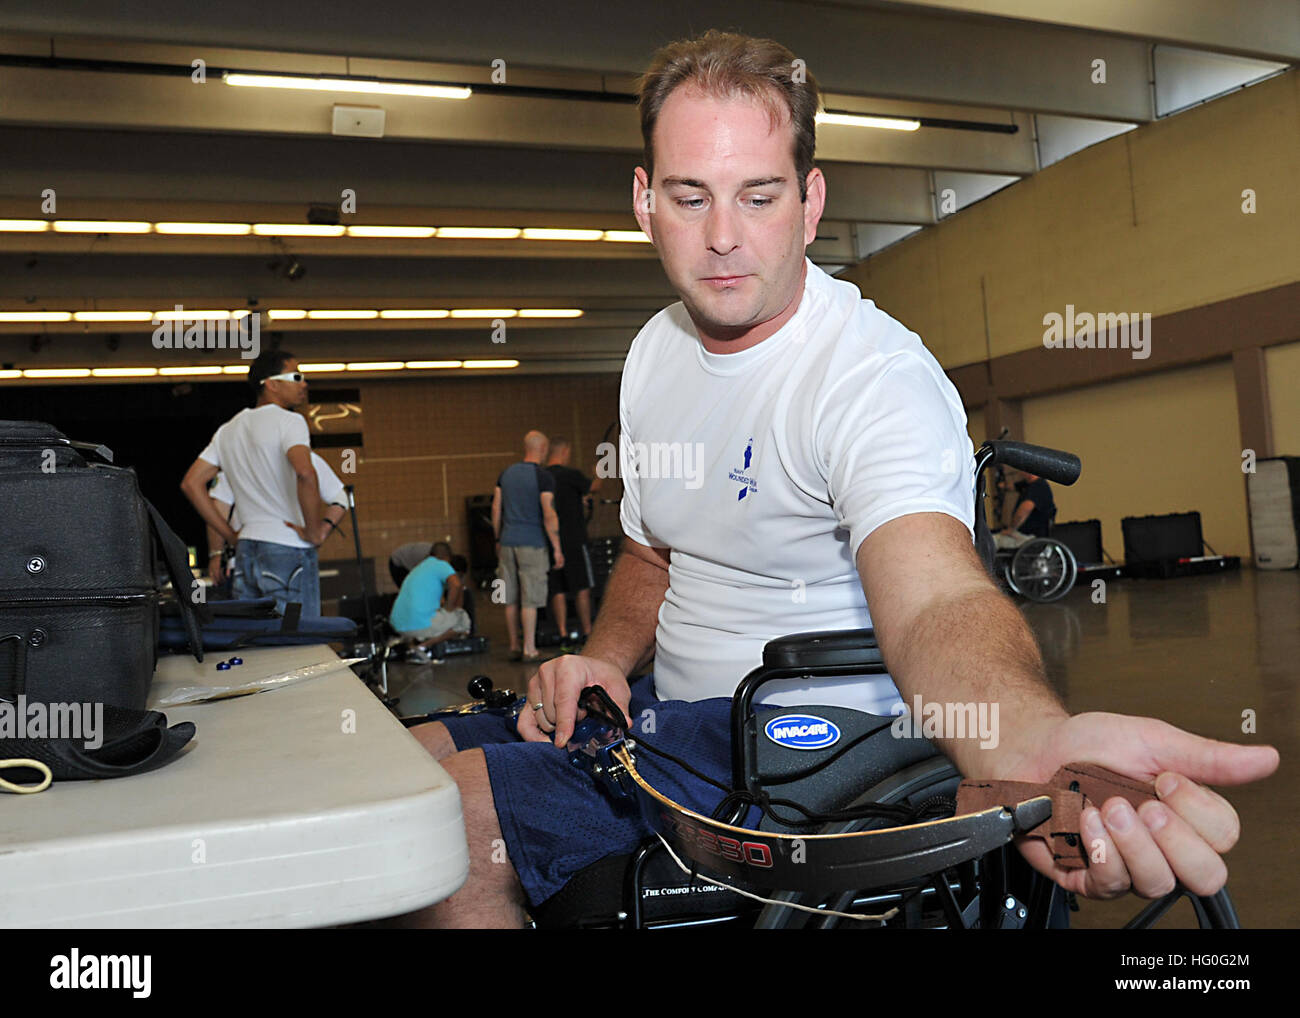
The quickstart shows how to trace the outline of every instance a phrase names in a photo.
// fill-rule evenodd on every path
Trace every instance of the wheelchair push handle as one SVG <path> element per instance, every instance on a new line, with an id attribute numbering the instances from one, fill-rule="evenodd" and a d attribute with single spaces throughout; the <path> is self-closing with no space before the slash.
<path id="1" fill-rule="evenodd" d="M 1067 486 L 1074 484 L 1081 472 L 1081 461 L 1076 455 L 1046 447 L 1006 440 L 993 440 L 985 443 L 980 450 L 981 455 L 987 450 L 992 454 L 979 465 L 980 469 L 991 464 L 1001 464 L 1043 477 L 1049 481 Z"/>

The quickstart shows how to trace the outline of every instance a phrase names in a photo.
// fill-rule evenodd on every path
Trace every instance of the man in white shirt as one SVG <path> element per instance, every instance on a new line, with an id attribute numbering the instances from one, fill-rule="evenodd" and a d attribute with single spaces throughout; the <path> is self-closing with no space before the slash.
<path id="1" fill-rule="evenodd" d="M 273 597 L 282 611 L 287 603 L 300 603 L 303 617 L 320 616 L 319 573 L 316 550 L 334 526 L 323 515 L 317 474 L 311 460 L 310 437 L 305 417 L 295 411 L 307 403 L 308 386 L 295 357 L 286 351 L 267 351 L 251 364 L 248 380 L 257 402 L 221 426 L 186 474 L 180 486 L 207 524 L 224 540 L 236 546 L 237 562 L 234 591 L 235 598 Z M 220 469 L 226 473 L 244 524 L 237 534 L 208 495 L 207 484 Z"/>
<path id="2" fill-rule="evenodd" d="M 343 501 L 345 487 L 329 465 L 320 455 L 313 451 L 310 457 L 319 482 L 319 492 L 325 520 L 336 527 L 346 513 L 346 507 Z M 226 588 L 233 577 L 226 572 L 233 561 L 234 548 L 226 543 L 209 523 L 206 528 L 209 551 L 208 563 L 210 576 L 217 589 Z M 219 471 L 208 492 L 219 512 L 235 533 L 240 531 L 242 522 L 231 486 L 225 474 Z M 231 597 L 234 591 L 228 591 Z"/>
<path id="3" fill-rule="evenodd" d="M 805 258 L 824 207 L 826 182 L 812 162 L 818 87 L 810 74 L 794 80 L 795 55 L 775 42 L 713 32 L 660 50 L 639 94 L 646 164 L 635 171 L 635 212 L 682 301 L 657 314 L 632 342 L 621 389 L 624 545 L 585 651 L 546 662 L 530 680 L 515 734 L 491 718 L 452 719 L 411 729 L 459 785 L 470 845 L 470 873 L 463 890 L 409 920 L 445 926 L 509 926 L 602 856 L 630 852 L 650 831 L 637 816 L 602 797 L 561 752 L 575 725 L 579 690 L 601 684 L 635 724 L 644 704 L 653 704 L 656 745 L 729 783 L 727 709 L 735 684 L 756 664 L 766 640 L 792 631 L 873 626 L 892 676 L 843 689 L 804 689 L 820 702 L 833 695 L 886 711 L 898 692 L 933 703 L 990 702 L 1001 706 L 1001 736 L 994 748 L 972 738 L 939 737 L 938 745 L 967 777 L 1044 782 L 1068 761 L 1090 761 L 1156 785 L 1160 798 L 1136 811 L 1121 797 L 1085 811 L 1081 824 L 1090 844 L 1103 843 L 1105 860 L 1075 871 L 1058 867 L 1042 841 L 1021 842 L 1024 859 L 1068 890 L 1095 897 L 1164 895 L 1179 881 L 1199 895 L 1217 892 L 1227 878 L 1221 855 L 1238 839 L 1232 806 L 1200 783 L 1239 784 L 1265 777 L 1278 767 L 1275 749 L 1214 743 L 1153 719 L 1091 713 L 1071 717 L 1046 683 L 1036 641 L 1015 606 L 995 588 L 973 548 L 971 451 L 959 398 L 917 337 Z M 722 795 L 643 754 L 637 762 L 652 785 L 696 812 L 709 813 Z M 627 680 L 653 656 L 653 679 Z M 492 854 L 504 840 L 509 866 Z"/>

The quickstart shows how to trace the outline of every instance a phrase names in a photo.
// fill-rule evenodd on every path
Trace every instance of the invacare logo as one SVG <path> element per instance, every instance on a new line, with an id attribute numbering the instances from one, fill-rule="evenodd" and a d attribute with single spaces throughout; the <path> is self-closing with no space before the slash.
<path id="1" fill-rule="evenodd" d="M 816 716 L 797 714 L 789 714 L 775 718 L 767 722 L 764 729 L 768 738 L 779 745 L 789 748 L 807 750 L 824 748 L 835 743 L 840 738 L 840 731 L 834 723 Z"/>
<path id="2" fill-rule="evenodd" d="M 148 998 L 151 992 L 151 955 L 83 955 L 74 947 L 67 955 L 59 954 L 51 958 L 50 986 L 54 989 L 130 989 L 134 998 Z"/>

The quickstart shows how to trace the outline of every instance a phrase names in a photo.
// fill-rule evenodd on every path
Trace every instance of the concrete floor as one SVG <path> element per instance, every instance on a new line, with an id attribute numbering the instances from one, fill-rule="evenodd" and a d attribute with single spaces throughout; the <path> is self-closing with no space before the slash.
<path id="1" fill-rule="evenodd" d="M 1237 573 L 1167 580 L 1108 581 L 1104 603 L 1094 603 L 1092 588 L 1080 586 L 1060 602 L 1046 605 L 1024 604 L 1024 611 L 1042 646 L 1049 676 L 1073 712 L 1096 710 L 1157 717 L 1195 733 L 1225 741 L 1273 744 L 1282 756 L 1280 771 L 1263 783 L 1221 791 L 1233 804 L 1242 819 L 1242 840 L 1227 858 L 1230 890 L 1244 927 L 1300 928 L 1300 870 L 1292 862 L 1294 839 L 1300 827 L 1300 713 L 1300 572 L 1265 572 L 1248 569 Z M 479 622 L 492 647 L 488 654 L 449 659 L 444 665 L 390 667 L 390 687 L 405 715 L 466 701 L 465 683 L 478 672 L 491 676 L 497 687 L 523 690 L 530 668 L 508 662 L 503 612 L 486 607 Z M 1080 927 L 1120 926 L 1144 904 L 1131 896 L 1112 902 L 1081 901 L 1073 923 Z M 1161 924 L 1170 927 L 1193 924 L 1191 909 L 1183 902 Z M 1242 711 L 1255 711 L 1257 735 L 1242 735 Z"/>

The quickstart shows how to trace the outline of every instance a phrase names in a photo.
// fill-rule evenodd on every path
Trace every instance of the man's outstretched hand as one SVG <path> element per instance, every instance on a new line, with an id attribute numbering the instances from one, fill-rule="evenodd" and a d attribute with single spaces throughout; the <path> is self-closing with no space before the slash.
<path id="1" fill-rule="evenodd" d="M 1279 753 L 1271 746 L 1240 746 L 1197 736 L 1155 719 L 1091 712 L 1045 723 L 1026 735 L 1018 747 L 1007 746 L 987 777 L 1045 783 L 1063 765 L 1076 762 L 1097 764 L 1133 778 L 1154 783 L 1160 801 L 1146 802 L 1137 810 L 1119 796 L 1081 813 L 1082 838 L 1091 860 L 1087 869 L 1066 869 L 1055 866 L 1049 846 L 1036 838 L 1020 839 L 1020 852 L 1034 868 L 1068 890 L 1092 898 L 1114 898 L 1130 891 L 1144 898 L 1157 898 L 1174 890 L 1175 880 L 1200 897 L 1216 893 L 1227 881 L 1227 868 L 1221 856 L 1234 846 L 1240 834 L 1240 819 L 1228 800 L 1205 785 L 1235 786 L 1269 777 L 1279 766 Z M 1102 853 L 1093 851 L 1098 838 L 1102 843 Z"/>

